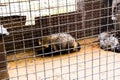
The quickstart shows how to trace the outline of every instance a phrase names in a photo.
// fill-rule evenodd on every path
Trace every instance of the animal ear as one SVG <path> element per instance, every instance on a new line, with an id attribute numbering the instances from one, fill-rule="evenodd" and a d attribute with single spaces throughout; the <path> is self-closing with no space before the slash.
<path id="1" fill-rule="evenodd" d="M 47 40 L 47 39 L 46 35 L 44 38 L 43 36 L 43 40 Z"/>
<path id="2" fill-rule="evenodd" d="M 43 44 L 41 43 L 41 39 L 38 39 L 38 40 L 39 45 Z"/>
<path id="3" fill-rule="evenodd" d="M 3 25 L 0 24 L 0 28 L 1 26 L 3 29 Z"/>

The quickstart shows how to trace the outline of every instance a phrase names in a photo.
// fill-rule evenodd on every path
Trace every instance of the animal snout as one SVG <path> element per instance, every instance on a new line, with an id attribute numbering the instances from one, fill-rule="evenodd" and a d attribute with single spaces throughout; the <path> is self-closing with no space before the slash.
<path id="1" fill-rule="evenodd" d="M 114 50 L 115 52 L 119 53 L 120 51 L 120 44 L 117 44 Z"/>

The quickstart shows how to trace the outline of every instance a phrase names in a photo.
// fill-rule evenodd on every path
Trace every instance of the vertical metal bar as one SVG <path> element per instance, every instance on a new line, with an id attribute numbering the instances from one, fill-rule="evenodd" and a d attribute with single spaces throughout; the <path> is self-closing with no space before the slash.
<path id="1" fill-rule="evenodd" d="M 16 50 L 17 52 L 15 45 L 15 40 L 14 33 L 13 29 L 12 30 L 11 33 L 11 34 L 13 38 L 12 37 L 13 43 L 13 49 L 15 57 L 16 64 L 16 68 L 17 74 L 16 78 L 19 80 L 19 73 L 18 68 L 18 64 L 16 60 L 17 60 L 16 57 Z M 10 17 L 12 15 L 11 9 L 12 11 L 11 7 L 11 3 L 10 0 L 8 1 L 9 3 L 9 7 Z M 14 28 L 11 26 L 14 26 L 12 24 L 10 25 L 11 27 L 12 28 Z M 10 18 L 10 19 L 11 19 L 12 18 Z"/>
<path id="2" fill-rule="evenodd" d="M 53 60 L 54 51 L 52 50 L 53 48 L 51 46 L 51 53 L 50 51 L 51 55 L 52 61 L 51 59 L 52 63 L 52 74 L 53 80 L 54 80 L 55 76 L 54 71 L 54 58 Z M 51 20 L 52 17 L 51 16 L 51 11 L 50 0 L 48 0 L 48 6 L 49 16 L 48 14 L 49 18 L 49 26 L 53 26 L 52 25 Z M 53 43 L 53 40 L 51 38 L 50 40 L 50 45 L 54 44 Z M 50 34 L 49 37 L 52 33 L 52 31 L 51 27 L 49 27 L 50 29 Z"/>
<path id="3" fill-rule="evenodd" d="M 68 48 L 68 52 L 67 50 L 68 56 L 68 65 L 69 71 L 68 76 L 69 74 L 69 80 L 71 80 L 71 72 L 70 67 L 71 69 L 70 62 L 70 52 Z M 67 17 L 67 24 L 66 22 L 67 26 L 66 24 L 67 28 L 67 33 L 70 33 L 69 29 L 70 31 L 69 27 L 68 22 L 69 24 L 69 15 L 68 14 L 66 15 Z M 66 13 L 69 13 L 68 12 L 68 6 L 69 8 L 68 4 L 68 0 L 66 0 Z M 69 48 L 69 44 L 68 43 L 68 47 Z"/>
<path id="4" fill-rule="evenodd" d="M 84 37 L 84 43 L 85 45 L 83 46 L 84 54 L 84 80 L 86 80 L 86 51 L 87 53 L 86 49 L 86 42 L 85 38 L 86 34 L 85 29 L 85 24 L 86 20 L 85 22 L 86 18 L 86 13 L 85 9 L 86 3 L 84 0 L 78 2 L 81 2 L 82 8 L 81 7 L 82 11 L 81 9 L 82 13 L 82 29 L 84 30 L 82 30 Z"/>
<path id="5" fill-rule="evenodd" d="M 76 57 L 76 77 L 78 77 L 76 78 L 78 80 L 79 76 L 78 73 L 80 72 L 78 71 L 78 53 L 76 52 L 75 58 Z M 75 38 L 78 41 L 78 36 L 77 36 L 78 35 L 78 28 L 77 28 L 78 26 L 77 26 L 77 23 L 75 24 Z M 77 10 L 78 7 L 77 5 L 78 4 L 78 0 L 75 0 L 75 10 Z M 77 21 L 77 15 L 78 15 L 79 11 L 76 12 L 77 13 L 77 15 L 75 14 L 75 20 L 74 20 L 75 22 L 79 22 Z M 78 49 L 75 50 L 77 51 Z M 77 47 L 78 48 L 78 47 Z"/>
<path id="6" fill-rule="evenodd" d="M 92 45 L 91 51 L 92 49 L 92 54 L 91 52 L 92 56 L 92 66 L 91 67 L 92 71 L 92 75 L 90 76 L 92 76 L 92 80 L 94 79 L 94 74 L 93 76 L 94 72 L 94 60 L 93 49 L 93 42 L 92 44 L 91 47 Z M 94 12 L 94 1 L 92 1 L 92 13 L 91 11 L 92 15 L 92 19 L 94 19 L 93 12 L 94 14 L 93 10 Z M 91 31 L 92 34 L 90 35 L 93 35 L 93 29 L 91 30 L 92 32 Z M 92 28 L 94 25 L 93 24 L 93 20 L 92 23 Z M 92 38 L 92 43 L 93 41 L 93 40 Z"/>
<path id="7" fill-rule="evenodd" d="M 44 70 L 43 68 L 44 75 L 44 79 L 43 80 L 45 79 L 46 80 L 46 71 L 45 58 L 45 54 L 43 45 L 41 45 L 42 47 L 42 51 L 43 63 L 42 62 L 43 66 Z M 39 17 L 40 15 L 39 23 L 42 23 L 41 18 L 41 7 L 40 2 L 43 0 L 40 0 L 39 3 Z M 40 26 L 40 29 L 41 37 L 43 37 L 43 28 L 42 24 L 38 26 Z"/>
<path id="8" fill-rule="evenodd" d="M 116 58 L 116 54 L 114 54 L 113 57 L 113 80 L 116 80 L 115 75 L 116 77 L 115 73 L 115 69 L 116 65 L 115 66 Z M 115 35 L 117 31 L 117 21 L 115 19 L 113 22 L 114 30 Z M 115 15 L 114 13 L 115 17 L 117 17 L 118 13 L 117 15 L 118 10 L 118 6 L 117 2 L 119 1 L 116 0 L 116 4 L 117 4 L 115 7 Z M 114 51 L 115 51 L 115 50 L 114 49 Z"/>
<path id="9" fill-rule="evenodd" d="M 57 0 L 57 11 L 58 15 L 57 13 L 58 21 L 58 33 L 62 32 L 61 31 L 61 29 L 60 18 L 59 14 L 60 14 L 59 10 L 60 6 L 59 8 L 60 4 L 59 6 L 59 0 Z M 60 50 L 60 65 L 61 73 L 60 71 L 61 75 L 61 80 L 63 79 L 63 72 L 62 68 L 63 70 L 62 65 L 62 53 Z M 60 49 L 61 50 L 61 45 L 59 45 Z"/>
<path id="10" fill-rule="evenodd" d="M 107 3 L 107 31 L 109 34 L 109 25 L 108 25 L 110 20 L 109 19 L 109 10 L 110 12 L 109 3 L 110 5 L 109 1 L 107 1 L 108 5 Z M 108 62 L 109 60 L 108 59 L 109 55 L 108 57 L 108 52 L 105 53 L 107 53 L 106 56 L 106 80 L 108 80 Z M 108 47 L 107 48 L 108 50 Z"/>
<path id="11" fill-rule="evenodd" d="M 102 22 L 101 24 L 102 20 L 100 19 L 104 19 L 102 17 L 102 7 L 103 3 L 102 5 L 103 1 L 100 1 L 100 12 L 99 17 L 100 15 L 99 24 L 99 33 L 98 36 L 102 31 L 101 32 L 101 27 L 102 25 L 101 26 Z M 101 50 L 99 50 L 99 80 L 101 80 Z M 98 44 L 99 44 L 99 43 L 98 42 Z"/>

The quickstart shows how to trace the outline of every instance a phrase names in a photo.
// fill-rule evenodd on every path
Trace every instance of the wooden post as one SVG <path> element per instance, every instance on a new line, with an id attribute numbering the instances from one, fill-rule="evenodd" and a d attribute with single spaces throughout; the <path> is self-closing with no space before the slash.
<path id="1" fill-rule="evenodd" d="M 3 40 L 1 36 L 0 37 L 0 80 L 9 80 L 9 76 L 7 68 L 7 63 L 5 54 Z"/>

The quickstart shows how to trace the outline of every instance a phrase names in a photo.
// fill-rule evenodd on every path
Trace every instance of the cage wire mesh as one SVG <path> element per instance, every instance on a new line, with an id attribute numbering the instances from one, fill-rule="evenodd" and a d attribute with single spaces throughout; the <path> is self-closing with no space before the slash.
<path id="1" fill-rule="evenodd" d="M 115 34 L 115 39 L 119 40 L 119 4 L 119 0 L 117 5 L 114 12 L 116 13 L 117 20 L 111 20 L 112 10 L 112 1 L 116 0 L 0 0 L 0 80 L 120 80 L 120 60 L 119 56 L 120 56 L 119 52 L 115 52 L 115 49 L 111 51 L 102 49 L 100 47 L 100 43 L 98 40 L 98 35 L 103 32 L 106 32 L 110 34 Z M 75 51 L 70 52 L 74 49 Z"/>

